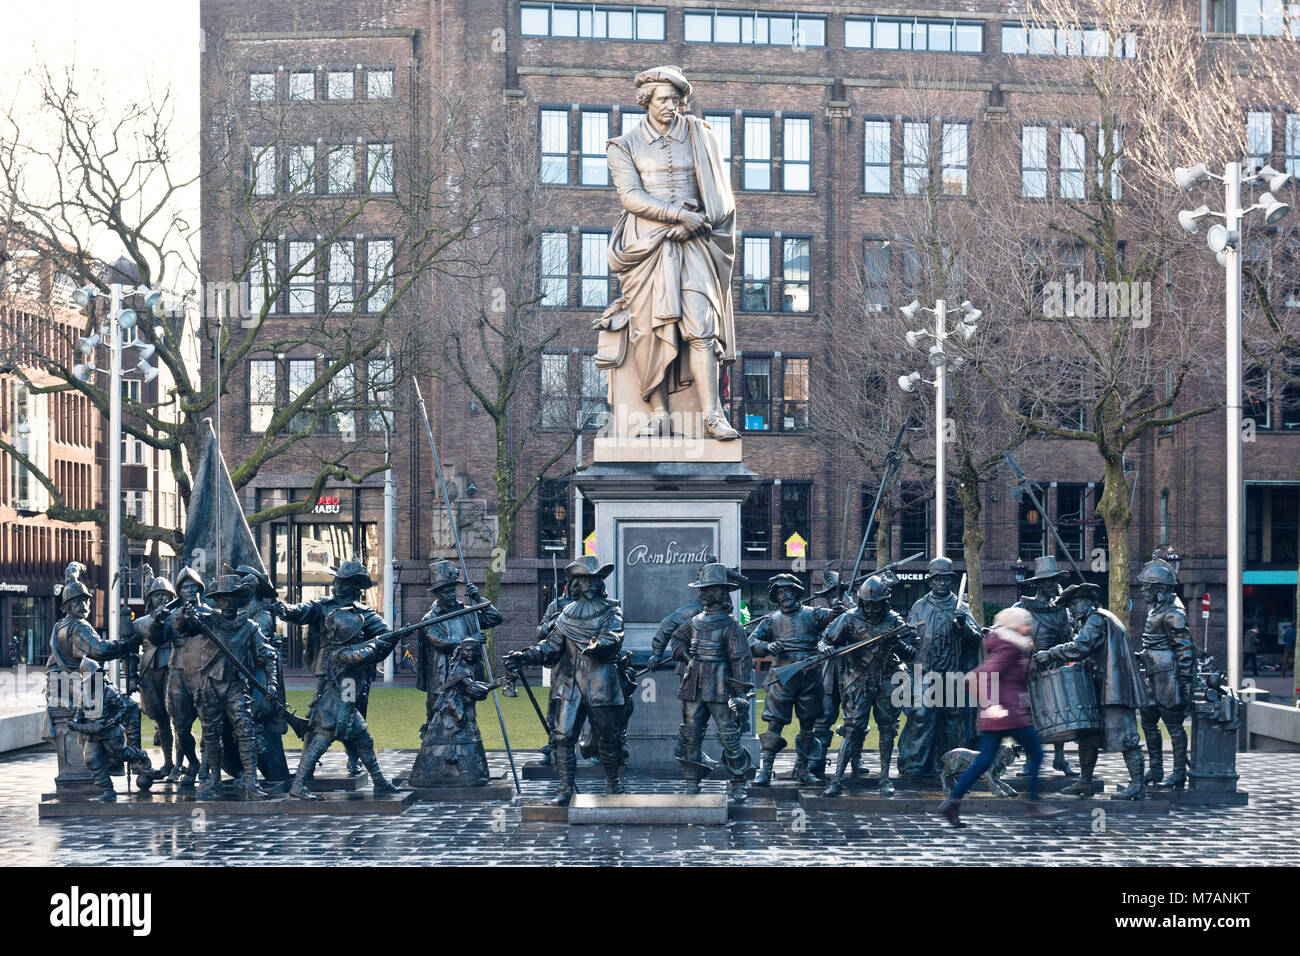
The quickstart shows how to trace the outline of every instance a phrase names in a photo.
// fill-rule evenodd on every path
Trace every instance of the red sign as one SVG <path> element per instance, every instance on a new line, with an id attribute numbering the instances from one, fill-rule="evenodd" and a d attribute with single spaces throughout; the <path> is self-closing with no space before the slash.
<path id="1" fill-rule="evenodd" d="M 1208 612 L 1211 607 L 1211 602 L 1210 595 L 1206 591 L 1201 600 L 1201 608 L 1203 612 Z"/>

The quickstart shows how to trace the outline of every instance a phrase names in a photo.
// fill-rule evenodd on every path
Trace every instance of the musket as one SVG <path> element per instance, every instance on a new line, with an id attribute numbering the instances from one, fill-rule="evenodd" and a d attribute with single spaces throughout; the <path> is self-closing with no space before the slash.
<path id="1" fill-rule="evenodd" d="M 1028 478 L 1010 451 L 1004 451 L 1003 456 L 1017 478 L 1012 487 L 1019 487 L 1029 495 L 1035 507 L 1060 547 L 1062 554 L 1066 557 L 1080 582 L 1086 583 L 1084 576 L 1039 499 L 1033 490 L 1033 484 Z"/>
<path id="2" fill-rule="evenodd" d="M 443 472 L 437 452 L 424 400 L 416 377 L 412 377 L 412 382 L 428 440 L 450 526 L 463 580 L 469 582 L 469 577 L 459 537 L 457 524 L 452 509 Z M 492 687 L 492 698 L 499 721 L 517 795 L 522 791 L 497 692 L 497 687 Z M 489 655 L 485 653 L 482 657 L 485 674 L 490 684 L 494 682 Z"/>
<path id="3" fill-rule="evenodd" d="M 274 702 L 279 711 L 284 715 L 288 724 L 300 739 L 304 739 L 310 723 L 284 704 L 279 702 L 256 677 L 254 673 L 204 621 L 196 616 L 191 619 L 195 625 L 205 636 L 209 638 L 255 690 L 259 691 L 269 701 Z"/>
<path id="4" fill-rule="evenodd" d="M 914 624 L 905 623 L 896 626 L 880 635 L 845 647 L 826 652 L 818 652 L 800 661 L 772 669 L 771 673 L 783 684 L 806 668 L 840 656 L 845 655 L 887 638 L 917 629 Z"/>
<path id="5" fill-rule="evenodd" d="M 398 638 L 425 629 L 437 623 L 484 610 L 490 607 L 492 603 L 485 601 L 480 603 L 459 608 L 449 612 L 406 625 L 391 631 L 391 637 Z"/>
<path id="6" fill-rule="evenodd" d="M 893 473 L 901 461 L 901 443 L 907 427 L 904 423 L 900 426 L 892 447 L 885 459 L 882 477 L 866 526 L 859 551 L 850 580 L 850 586 L 856 582 L 870 537 L 874 532 L 877 514 L 885 491 Z"/>

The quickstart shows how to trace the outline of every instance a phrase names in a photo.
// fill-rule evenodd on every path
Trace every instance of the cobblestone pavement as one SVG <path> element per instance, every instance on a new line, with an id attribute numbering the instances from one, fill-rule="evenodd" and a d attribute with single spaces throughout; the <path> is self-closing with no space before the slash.
<path id="1" fill-rule="evenodd" d="M 793 804 L 780 804 L 777 822 L 734 822 L 725 827 L 620 827 L 521 822 L 517 805 L 416 803 L 398 817 L 289 816 L 242 819 L 212 816 L 200 833 L 186 820 L 37 820 L 40 793 L 51 790 L 56 761 L 53 752 L 28 752 L 0 759 L 0 866 L 106 864 L 169 865 L 396 864 L 559 865 L 724 865 L 749 864 L 894 865 L 1286 865 L 1300 862 L 1300 754 L 1240 754 L 1240 787 L 1250 792 L 1250 806 L 1175 810 L 1168 815 L 1107 813 L 1101 831 L 1092 817 L 1077 813 L 1043 823 L 1015 814 L 969 814 L 970 829 L 952 830 L 930 815 L 803 812 Z M 387 751 L 380 758 L 387 772 L 407 772 L 413 754 Z M 1119 758 L 1104 753 L 1098 772 L 1113 782 L 1123 776 Z M 679 792 L 677 782 L 634 780 L 632 790 Z M 524 796 L 547 796 L 549 782 L 524 780 Z M 321 772 L 341 772 L 344 756 L 337 750 L 328 753 Z M 491 754 L 495 770 L 506 770 L 504 754 Z M 706 790 L 721 791 L 721 781 L 706 781 Z"/>

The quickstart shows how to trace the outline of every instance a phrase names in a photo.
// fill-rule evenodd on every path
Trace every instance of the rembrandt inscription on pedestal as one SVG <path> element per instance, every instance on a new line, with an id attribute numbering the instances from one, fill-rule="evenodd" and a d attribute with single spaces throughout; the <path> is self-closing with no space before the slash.
<path id="1" fill-rule="evenodd" d="M 625 621 L 656 624 L 673 611 L 690 596 L 689 583 L 695 579 L 700 565 L 708 562 L 718 547 L 716 528 L 708 524 L 624 522 L 619 527 L 620 554 L 618 564 Z"/>

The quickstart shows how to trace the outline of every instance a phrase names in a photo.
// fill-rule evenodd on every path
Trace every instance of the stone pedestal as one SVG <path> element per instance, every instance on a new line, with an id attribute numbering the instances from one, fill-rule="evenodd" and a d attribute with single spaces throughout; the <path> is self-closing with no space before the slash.
<path id="1" fill-rule="evenodd" d="M 54 729 L 54 744 L 57 756 L 57 774 L 55 778 L 55 788 L 57 796 L 64 799 L 98 795 L 99 791 L 86 765 L 82 751 L 80 735 L 70 730 L 67 725 L 72 713 L 70 709 L 63 707 L 50 707 L 49 713 Z"/>
<path id="2" fill-rule="evenodd" d="M 614 571 L 606 581 L 610 595 L 622 602 L 625 628 L 624 651 L 630 651 L 639 669 L 649 656 L 653 636 L 663 618 L 696 597 L 690 586 L 709 553 L 729 567 L 741 564 L 740 508 L 759 478 L 741 462 L 740 442 L 701 440 L 683 442 L 608 440 L 608 446 L 597 448 L 597 462 L 574 478 L 579 490 L 595 504 L 595 551 L 601 564 L 613 563 Z M 642 677 L 629 730 L 630 769 L 681 772 L 674 753 L 681 719 L 680 678 L 670 667 Z M 757 760 L 758 748 L 753 709 L 742 742 Z M 715 760 L 721 755 L 711 723 L 704 751 Z"/>
<path id="3" fill-rule="evenodd" d="M 694 795 L 678 794 L 627 794 L 623 795 L 579 794 L 574 796 L 568 809 L 567 820 L 570 824 L 673 825 L 706 825 L 725 826 L 728 818 L 727 798 L 723 793 Z"/>

